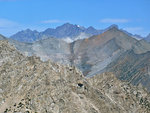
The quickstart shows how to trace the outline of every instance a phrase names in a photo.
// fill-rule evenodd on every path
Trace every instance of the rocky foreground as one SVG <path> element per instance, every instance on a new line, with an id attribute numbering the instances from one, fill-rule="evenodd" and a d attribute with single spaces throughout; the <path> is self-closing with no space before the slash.
<path id="1" fill-rule="evenodd" d="M 124 82 L 119 81 L 112 73 L 106 73 L 89 78 L 84 77 L 80 71 L 74 67 L 64 66 L 50 61 L 42 62 L 39 58 L 34 56 L 30 57 L 26 57 L 21 54 L 12 46 L 6 41 L 0 41 L 0 113 L 150 113 L 150 94 L 144 89 L 140 85 L 136 87 Z"/>

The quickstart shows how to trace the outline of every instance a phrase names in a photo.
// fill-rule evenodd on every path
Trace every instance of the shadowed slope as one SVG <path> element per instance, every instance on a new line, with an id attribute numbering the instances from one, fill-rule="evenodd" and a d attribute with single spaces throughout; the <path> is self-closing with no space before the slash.
<path id="1" fill-rule="evenodd" d="M 1 81 L 0 88 L 0 112 L 11 112 L 9 113 L 17 112 L 36 112 L 43 113 L 47 112 L 56 113 L 60 112 L 63 113 L 86 113 L 84 112 L 93 113 L 113 113 L 140 112 L 138 113 L 146 112 L 148 113 L 150 109 L 149 107 L 150 103 L 149 102 L 150 98 L 148 93 L 140 87 L 134 87 L 126 83 L 123 83 L 116 79 L 114 75 L 110 73 L 106 73 L 101 75 L 97 75 L 91 78 L 86 78 L 74 67 L 70 67 L 61 65 L 50 61 L 44 62 L 40 61 L 40 59 L 36 57 L 25 57 L 18 52 L 11 46 L 5 41 L 0 41 L 0 61 L 2 62 L 0 68 L 0 83 Z"/>

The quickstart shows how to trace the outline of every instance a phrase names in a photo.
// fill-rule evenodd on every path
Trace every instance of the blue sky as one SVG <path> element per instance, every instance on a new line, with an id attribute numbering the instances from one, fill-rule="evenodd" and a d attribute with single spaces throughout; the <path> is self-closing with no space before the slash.
<path id="1" fill-rule="evenodd" d="M 149 35 L 147 34 L 150 33 L 150 0 L 0 0 L 0 34 L 2 34 L 6 36 L 10 36 L 18 31 L 29 28 L 33 30 L 35 29 L 39 31 L 45 30 L 47 28 L 55 28 L 55 27 L 67 22 L 74 24 L 78 24 L 85 27 L 92 26 L 98 29 L 102 29 L 107 27 L 111 25 L 112 24 L 117 24 L 119 27 L 124 29 L 134 34 L 139 34 L 143 36 Z"/>

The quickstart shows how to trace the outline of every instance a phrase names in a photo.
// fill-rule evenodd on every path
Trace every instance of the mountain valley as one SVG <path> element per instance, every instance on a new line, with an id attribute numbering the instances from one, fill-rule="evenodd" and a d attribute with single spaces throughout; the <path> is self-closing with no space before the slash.
<path id="1" fill-rule="evenodd" d="M 0 88 L 0 111 L 6 113 L 11 113 L 18 112 L 25 113 L 23 112 L 32 113 L 85 113 L 120 113 L 128 113 L 132 112 L 143 113 L 150 113 L 150 95 L 141 85 L 135 86 L 126 82 L 123 82 L 117 79 L 112 73 L 108 73 L 98 74 L 93 77 L 88 78 L 83 75 L 78 69 L 73 66 L 64 66 L 58 63 L 55 63 L 49 60 L 45 62 L 41 62 L 40 58 L 34 56 L 26 57 L 18 52 L 15 48 L 8 43 L 9 42 L 5 40 L 0 42 L 0 72 L 1 74 L 0 79 L 1 83 Z"/>
<path id="2" fill-rule="evenodd" d="M 132 84 L 137 85 L 141 83 L 142 85 L 150 91 L 149 87 L 150 85 L 150 75 L 145 72 L 141 72 L 141 66 L 143 63 L 145 68 L 149 68 L 148 63 L 147 61 L 149 57 L 150 45 L 149 43 L 143 40 L 138 40 L 132 37 L 121 30 L 119 30 L 117 26 L 113 25 L 111 27 L 102 33 L 98 35 L 95 35 L 89 38 L 77 40 L 71 43 L 67 43 L 67 42 L 60 38 L 48 38 L 37 41 L 33 43 L 31 43 L 19 42 L 10 38 L 6 38 L 2 36 L 0 38 L 2 40 L 7 40 L 13 45 L 17 48 L 16 49 L 26 56 L 30 56 L 34 55 L 40 57 L 41 60 L 46 61 L 50 59 L 54 62 L 58 62 L 62 64 L 75 66 L 82 71 L 83 75 L 88 77 L 106 72 L 113 72 L 118 78 L 122 80 L 126 80 L 128 82 L 130 81 Z M 132 57 L 133 61 L 130 65 L 130 63 L 127 64 L 126 60 L 124 62 L 123 59 L 128 59 L 129 59 L 128 63 Z M 142 56 L 143 54 L 147 56 L 142 59 L 138 56 Z M 136 78 L 135 80 L 131 81 L 128 79 L 132 79 L 130 78 Z M 129 69 L 131 65 L 133 69 L 129 70 Z M 132 51 L 132 54 L 130 54 L 130 51 Z M 128 54 L 132 56 L 129 57 Z M 136 76 L 136 73 L 140 73 L 138 74 Z M 138 67 L 140 68 L 135 70 Z M 121 64 L 120 66 L 120 62 L 122 62 Z M 134 68 L 133 66 L 137 66 Z M 117 68 L 115 67 L 118 66 Z M 120 73 L 119 75 L 117 74 Z M 137 83 L 135 82 L 138 81 Z M 137 59 L 136 58 L 137 55 Z"/>
<path id="3" fill-rule="evenodd" d="M 58 27 L 55 29 L 47 29 L 43 34 L 36 31 L 27 30 L 16 34 L 12 38 L 8 38 L 0 34 L 0 83 L 1 81 L 0 90 L 0 111 L 6 113 L 80 113 L 135 113 L 149 113 L 150 111 L 150 43 L 144 39 L 138 40 L 128 33 L 119 29 L 115 24 L 104 30 L 97 31 L 92 27 L 86 28 L 75 25 L 68 24 L 64 24 L 64 26 Z M 82 35 L 81 38 L 75 39 L 83 30 L 86 35 Z M 69 37 L 73 39 L 71 42 L 65 41 L 63 37 Z M 70 33 L 66 33 L 65 29 L 70 29 Z M 54 35 L 47 35 L 52 33 Z"/>

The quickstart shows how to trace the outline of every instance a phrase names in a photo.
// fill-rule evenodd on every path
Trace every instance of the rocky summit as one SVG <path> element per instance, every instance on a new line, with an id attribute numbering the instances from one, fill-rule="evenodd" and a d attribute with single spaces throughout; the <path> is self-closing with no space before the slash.
<path id="1" fill-rule="evenodd" d="M 17 51 L 14 47 L 4 40 L 5 41 L 0 41 L 0 112 L 3 113 L 150 113 L 150 94 L 144 89 L 140 85 L 134 86 L 126 82 L 122 82 L 115 77 L 112 73 L 107 73 L 99 74 L 89 78 L 83 76 L 81 72 L 77 69 L 75 67 L 65 66 L 58 63 L 55 63 L 49 60 L 45 62 L 41 61 L 40 58 L 34 56 L 26 57 Z"/>
<path id="2" fill-rule="evenodd" d="M 84 75 L 89 77 L 92 76 L 106 72 L 113 72 L 120 80 L 124 80 L 133 84 L 133 85 L 137 85 L 141 84 L 142 86 L 146 88 L 150 91 L 150 86 L 149 61 L 148 63 L 150 56 L 149 52 L 150 50 L 150 43 L 149 43 L 144 40 L 138 40 L 134 38 L 130 35 L 124 31 L 120 30 L 116 25 L 113 25 L 107 29 L 102 33 L 98 35 L 95 35 L 89 38 L 77 40 L 71 43 L 68 43 L 63 40 L 59 38 L 48 38 L 37 41 L 33 43 L 27 43 L 19 42 L 10 38 L 4 38 L 6 37 L 0 35 L 0 40 L 8 40 L 10 43 L 14 45 L 16 49 L 20 51 L 23 55 L 30 56 L 35 55 L 39 57 L 42 61 L 46 61 L 50 59 L 50 60 L 54 62 L 58 62 L 62 64 L 76 66 Z M 68 26 L 70 28 L 69 26 L 74 26 L 69 24 L 65 24 L 64 26 L 59 28 L 64 29 Z M 79 27 L 75 25 L 73 28 Z M 92 29 L 91 26 L 90 29 Z M 145 71 L 142 70 L 147 70 Z"/>
<path id="3" fill-rule="evenodd" d="M 29 29 L 28 29 L 21 31 L 18 32 L 10 37 L 12 39 L 22 42 L 27 42 L 29 43 L 34 42 L 39 40 L 44 39 L 51 37 L 60 38 L 64 38 L 64 40 L 68 40 L 66 39 L 72 40 L 76 40 L 81 38 L 85 38 L 89 37 L 93 35 L 101 34 L 104 30 L 98 30 L 94 28 L 91 26 L 87 28 L 83 27 L 79 25 L 75 25 L 68 23 L 66 23 L 62 25 L 55 28 L 56 29 L 50 28 L 46 29 L 45 31 L 39 32 L 35 30 L 33 31 Z"/>

